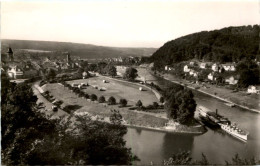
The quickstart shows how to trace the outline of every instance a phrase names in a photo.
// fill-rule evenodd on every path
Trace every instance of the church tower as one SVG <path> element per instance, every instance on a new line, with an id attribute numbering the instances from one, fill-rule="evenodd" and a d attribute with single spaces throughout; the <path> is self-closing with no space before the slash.
<path id="1" fill-rule="evenodd" d="M 12 62 L 14 61 L 13 51 L 12 51 L 11 47 L 9 47 L 7 52 L 8 60 Z"/>
<path id="2" fill-rule="evenodd" d="M 67 63 L 69 63 L 70 65 L 71 60 L 70 53 L 68 51 L 67 58 Z"/>

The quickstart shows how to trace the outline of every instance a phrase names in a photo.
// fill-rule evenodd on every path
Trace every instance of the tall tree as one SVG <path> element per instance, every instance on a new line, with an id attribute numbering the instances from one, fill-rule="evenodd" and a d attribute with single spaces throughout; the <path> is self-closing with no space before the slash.
<path id="1" fill-rule="evenodd" d="M 131 67 L 127 68 L 123 76 L 123 78 L 131 81 L 135 80 L 135 79 L 138 75 L 138 71 L 134 68 Z"/>

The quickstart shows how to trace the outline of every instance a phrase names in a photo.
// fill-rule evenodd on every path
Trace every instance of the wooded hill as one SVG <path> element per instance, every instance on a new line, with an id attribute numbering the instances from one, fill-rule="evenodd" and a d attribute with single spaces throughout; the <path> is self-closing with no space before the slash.
<path id="1" fill-rule="evenodd" d="M 62 52 L 66 52 L 69 51 L 72 57 L 75 56 L 75 57 L 79 57 L 84 59 L 91 58 L 107 58 L 120 57 L 135 56 L 133 57 L 140 56 L 151 56 L 156 50 L 156 48 L 137 48 L 111 47 L 99 46 L 88 44 L 73 43 L 65 42 L 42 41 L 22 40 L 13 40 L 3 39 L 1 45 L 1 53 L 4 55 L 10 45 L 16 54 L 16 52 L 21 52 L 22 49 L 24 53 L 27 49 L 34 50 L 39 50 L 38 54 L 44 55 L 48 55 L 48 52 L 43 52 L 45 51 L 56 52 L 56 56 L 63 55 L 58 53 Z M 30 54 L 34 54 L 38 51 L 34 52 L 30 52 Z M 49 52 L 50 56 L 54 54 Z"/>
<path id="2" fill-rule="evenodd" d="M 198 60 L 210 61 L 223 63 L 228 62 L 237 62 L 245 58 L 253 59 L 257 58 L 260 59 L 260 46 L 259 41 L 260 25 L 250 26 L 230 27 L 224 28 L 219 30 L 209 31 L 204 31 L 197 33 L 192 34 L 175 39 L 166 43 L 161 47 L 150 57 L 150 61 L 154 62 L 155 68 L 161 68 L 166 65 L 169 65 L 183 61 L 190 60 L 194 58 Z"/>

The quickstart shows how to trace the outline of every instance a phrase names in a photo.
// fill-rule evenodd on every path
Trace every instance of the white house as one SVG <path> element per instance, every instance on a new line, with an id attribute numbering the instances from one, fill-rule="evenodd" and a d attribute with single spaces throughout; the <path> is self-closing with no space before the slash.
<path id="1" fill-rule="evenodd" d="M 185 64 L 184 68 L 184 72 L 190 72 L 190 70 L 187 64 L 186 66 Z"/>
<path id="2" fill-rule="evenodd" d="M 215 64 L 212 65 L 212 69 L 214 72 L 218 71 L 220 67 L 219 66 L 219 65 L 215 63 Z"/>
<path id="3" fill-rule="evenodd" d="M 250 93 L 259 93 L 259 90 L 257 90 L 256 86 L 250 85 L 248 88 L 247 92 Z"/>
<path id="4" fill-rule="evenodd" d="M 195 71 L 191 69 L 189 73 L 189 75 L 193 75 Z"/>
<path id="5" fill-rule="evenodd" d="M 209 80 L 213 80 L 214 78 L 213 72 L 212 74 L 211 72 L 208 76 L 208 77 Z"/>
<path id="6" fill-rule="evenodd" d="M 190 69 L 189 75 L 196 77 L 198 76 L 198 72 L 197 72 L 194 70 Z"/>
<path id="7" fill-rule="evenodd" d="M 237 84 L 238 80 L 235 79 L 234 76 L 232 76 L 230 77 L 224 81 L 228 83 L 231 85 L 233 85 Z"/>
<path id="8" fill-rule="evenodd" d="M 200 66 L 200 68 L 205 69 L 207 66 L 207 64 L 205 63 L 201 63 Z"/>
<path id="9" fill-rule="evenodd" d="M 165 70 L 168 71 L 174 70 L 173 69 L 173 67 L 167 66 L 165 66 Z"/>
<path id="10" fill-rule="evenodd" d="M 236 68 L 234 64 L 222 64 L 223 67 L 225 71 L 236 71 Z"/>
<path id="11" fill-rule="evenodd" d="M 18 79 L 23 78 L 24 73 L 20 67 L 16 66 L 12 66 L 11 68 L 10 66 L 7 72 L 9 77 L 14 79 Z"/>

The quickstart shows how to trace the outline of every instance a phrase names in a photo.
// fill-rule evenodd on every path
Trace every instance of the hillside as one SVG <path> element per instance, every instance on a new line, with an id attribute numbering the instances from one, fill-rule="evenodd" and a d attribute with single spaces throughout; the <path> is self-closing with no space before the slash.
<path id="1" fill-rule="evenodd" d="M 40 50 L 38 51 L 34 51 L 35 54 L 37 52 L 38 54 L 45 55 L 45 54 L 49 56 L 54 54 L 55 51 L 55 56 L 63 55 L 60 53 L 68 51 L 70 52 L 72 57 L 78 57 L 86 59 L 91 58 L 108 58 L 115 57 L 138 56 L 149 56 L 153 54 L 156 50 L 156 48 L 129 48 L 111 47 L 99 46 L 87 44 L 72 43 L 64 42 L 41 41 L 19 40 L 13 40 L 3 39 L 1 45 L 2 46 L 1 53 L 4 54 L 9 46 L 12 47 L 15 53 L 20 52 L 22 51 L 23 53 L 27 51 L 28 53 L 28 49 L 30 50 Z M 30 52 L 30 54 L 34 53 L 31 51 Z"/>
<path id="2" fill-rule="evenodd" d="M 259 36 L 260 28 L 258 24 L 253 26 L 230 27 L 212 31 L 205 31 L 184 36 L 168 42 L 161 47 L 151 56 L 150 61 L 154 62 L 155 68 L 161 68 L 165 65 L 169 65 L 183 61 L 194 59 L 208 61 L 218 62 L 222 63 L 227 62 L 237 62 L 241 60 L 246 57 L 252 59 L 256 57 L 260 59 L 259 41 Z"/>

